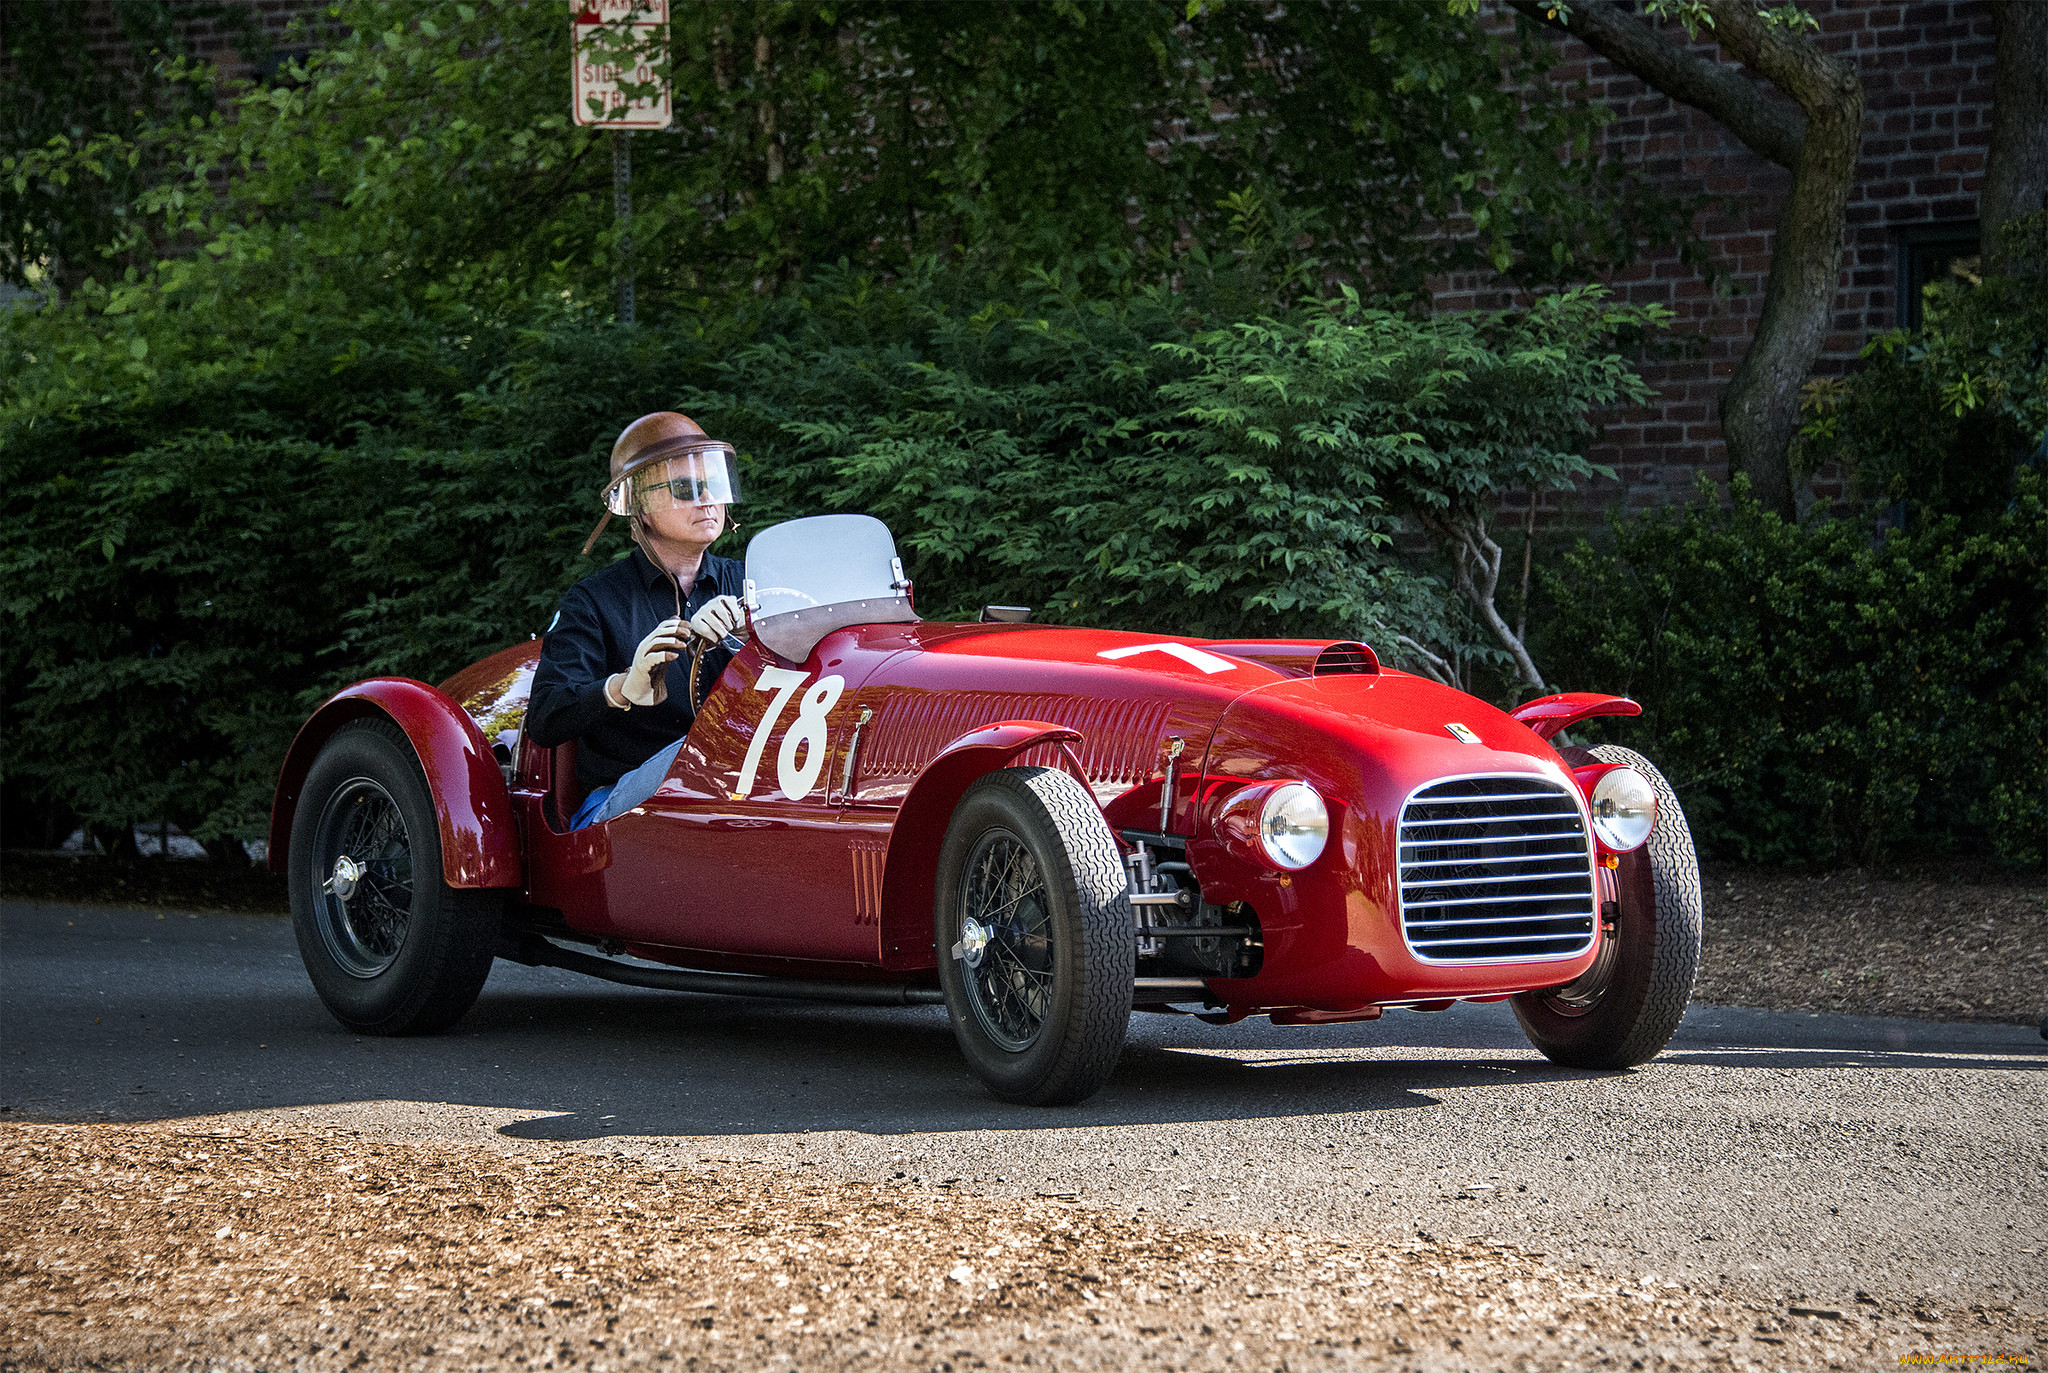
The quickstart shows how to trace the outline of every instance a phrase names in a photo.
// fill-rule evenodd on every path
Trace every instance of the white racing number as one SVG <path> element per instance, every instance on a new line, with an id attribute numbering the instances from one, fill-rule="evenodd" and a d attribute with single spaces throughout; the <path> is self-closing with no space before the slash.
<path id="1" fill-rule="evenodd" d="M 831 673 L 819 679 L 801 698 L 795 722 L 784 736 L 777 754 L 777 785 L 787 800 L 802 800 L 813 789 L 826 763 L 827 716 L 842 694 L 845 684 L 843 676 Z M 768 741 L 791 696 L 808 681 L 809 674 L 767 665 L 755 681 L 753 690 L 775 692 L 754 734 L 732 794 L 734 801 L 750 797 Z M 799 749 L 804 755 L 799 764 Z"/>
<path id="2" fill-rule="evenodd" d="M 1118 661 L 1142 654 L 1163 653 L 1174 657 L 1208 675 L 1232 670 L 1239 665 L 1230 660 L 1180 643 L 1166 642 L 1127 646 L 1111 650 L 1100 651 L 1096 656 L 1106 660 Z"/>

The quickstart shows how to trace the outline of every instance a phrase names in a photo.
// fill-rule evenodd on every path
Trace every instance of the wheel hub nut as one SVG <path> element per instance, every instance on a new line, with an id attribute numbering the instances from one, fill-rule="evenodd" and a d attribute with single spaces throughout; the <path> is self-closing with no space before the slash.
<path id="1" fill-rule="evenodd" d="M 325 885 L 328 892 L 345 902 L 351 899 L 354 890 L 366 869 L 349 855 L 340 855 L 335 863 L 332 875 Z"/>
<path id="2" fill-rule="evenodd" d="M 955 953 L 970 967 L 978 967 L 990 936 L 989 930 L 976 919 L 970 918 L 963 921 L 960 941 Z"/>

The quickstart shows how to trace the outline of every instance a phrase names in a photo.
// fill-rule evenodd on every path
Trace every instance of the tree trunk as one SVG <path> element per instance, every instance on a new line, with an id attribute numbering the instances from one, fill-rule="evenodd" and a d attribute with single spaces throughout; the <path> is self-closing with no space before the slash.
<path id="1" fill-rule="evenodd" d="M 1980 224 L 1987 267 L 1995 271 L 2001 267 L 1999 232 L 2008 221 L 2048 208 L 2048 5 L 2036 0 L 1991 0 L 1995 39 L 1991 136 L 1980 199 Z"/>
<path id="2" fill-rule="evenodd" d="M 1845 213 L 1860 150 L 1864 104 L 1862 87 L 1852 67 L 1821 52 L 1815 44 L 1767 22 L 1748 0 L 1705 0 L 1721 46 L 1799 101 L 1808 123 L 1793 168 L 1793 189 L 1778 227 L 1758 328 L 1723 398 L 1722 417 L 1731 470 L 1747 473 L 1760 503 L 1788 518 L 1795 516 L 1788 450 L 1800 423 L 1800 391 L 1817 360 L 1832 323 L 1842 255 Z"/>
<path id="3" fill-rule="evenodd" d="M 1795 513 L 1788 451 L 1799 422 L 1799 395 L 1832 325 L 1846 208 L 1860 145 L 1864 93 L 1852 67 L 1824 53 L 1810 39 L 1764 20 L 1750 0 L 1703 0 L 1721 48 L 1799 103 L 1799 113 L 1789 110 L 1740 74 L 1683 48 L 1610 0 L 1585 0 L 1557 19 L 1545 0 L 1508 0 L 1517 11 L 1577 36 L 1595 51 L 1673 99 L 1697 108 L 1719 122 L 1754 152 L 1793 171 L 1793 187 L 1778 228 L 1757 329 L 1724 396 L 1721 418 L 1732 472 L 1746 473 L 1760 502 L 1788 517 Z"/>

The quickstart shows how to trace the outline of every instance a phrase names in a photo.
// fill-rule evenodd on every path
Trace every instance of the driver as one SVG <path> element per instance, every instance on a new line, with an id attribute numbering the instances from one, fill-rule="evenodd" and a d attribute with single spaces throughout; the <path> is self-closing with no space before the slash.
<path id="1" fill-rule="evenodd" d="M 660 786 L 694 718 L 697 702 L 689 700 L 689 649 L 701 652 L 700 691 L 716 680 L 740 642 L 730 637 L 741 625 L 742 563 L 707 552 L 726 528 L 726 507 L 739 498 L 732 445 L 709 438 L 685 415 L 657 411 L 630 423 L 616 441 L 602 498 L 606 509 L 582 550 L 588 555 L 614 514 L 629 518 L 634 550 L 570 588 L 549 627 L 531 687 L 525 730 L 536 745 L 549 748 L 576 739 L 576 779 L 589 790 L 572 821 L 572 830 L 611 818 L 641 804 Z"/>

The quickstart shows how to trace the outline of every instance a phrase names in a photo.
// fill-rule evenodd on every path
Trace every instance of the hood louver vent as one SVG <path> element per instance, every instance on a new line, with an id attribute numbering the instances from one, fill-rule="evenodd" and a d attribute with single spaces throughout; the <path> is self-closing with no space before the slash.
<path id="1" fill-rule="evenodd" d="M 1316 659 L 1312 668 L 1313 676 L 1358 674 L 1378 674 L 1380 665 L 1373 650 L 1364 644 L 1355 642 L 1340 642 L 1329 645 Z"/>

